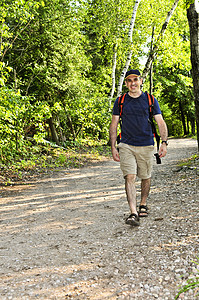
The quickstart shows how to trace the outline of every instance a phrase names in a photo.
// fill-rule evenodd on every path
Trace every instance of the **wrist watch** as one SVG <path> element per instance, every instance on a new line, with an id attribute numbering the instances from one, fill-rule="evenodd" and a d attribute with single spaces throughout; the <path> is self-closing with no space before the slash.
<path id="1" fill-rule="evenodd" d="M 168 143 L 169 142 L 165 141 L 160 142 L 163 144 L 164 143 L 165 143 L 167 147 Z"/>

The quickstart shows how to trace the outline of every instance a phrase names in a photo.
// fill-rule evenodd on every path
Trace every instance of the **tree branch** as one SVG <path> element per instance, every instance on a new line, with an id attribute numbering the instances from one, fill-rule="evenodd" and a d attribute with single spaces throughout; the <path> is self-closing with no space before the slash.
<path id="1" fill-rule="evenodd" d="M 2 62 L 6 53 L 9 49 L 10 47 L 11 49 L 11 47 L 20 34 L 27 28 L 30 23 L 32 19 L 30 19 L 28 23 L 26 25 L 21 31 L 17 33 L 13 40 L 12 40 L 10 44 L 5 50 L 2 56 L 1 60 Z"/>
<path id="2" fill-rule="evenodd" d="M 171 9 L 168 13 L 165 21 L 162 26 L 161 30 L 157 38 L 156 44 L 150 52 L 142 75 L 143 81 L 144 82 L 149 72 L 152 62 L 153 61 L 159 47 L 159 42 L 162 38 L 165 32 L 169 22 L 176 8 L 179 1 L 180 0 L 175 0 L 173 5 Z"/>

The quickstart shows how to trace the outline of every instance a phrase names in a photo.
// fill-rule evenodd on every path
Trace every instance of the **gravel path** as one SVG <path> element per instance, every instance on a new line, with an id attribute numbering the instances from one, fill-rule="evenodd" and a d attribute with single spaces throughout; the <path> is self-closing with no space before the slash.
<path id="1" fill-rule="evenodd" d="M 190 139 L 170 140 L 167 157 L 163 159 L 161 165 L 156 165 L 154 159 L 154 168 L 151 191 L 148 203 L 150 214 L 147 218 L 142 218 L 140 227 L 133 227 L 126 225 L 124 221 L 129 212 L 124 190 L 124 182 L 118 163 L 111 160 L 80 169 L 66 170 L 52 176 L 30 184 L 14 187 L 10 191 L 2 194 L 0 200 L 1 217 L 0 222 L 1 241 L 0 250 L 0 299 L 132 299 L 150 299 L 166 300 L 174 299 L 180 286 L 197 271 L 198 265 L 192 262 L 199 256 L 199 248 L 198 177 L 196 171 L 185 167 L 181 170 L 175 166 L 179 159 L 186 158 L 197 152 L 197 141 Z M 182 295 L 180 299 L 197 299 L 193 291 Z M 138 204 L 140 196 L 140 181 L 137 180 Z"/>

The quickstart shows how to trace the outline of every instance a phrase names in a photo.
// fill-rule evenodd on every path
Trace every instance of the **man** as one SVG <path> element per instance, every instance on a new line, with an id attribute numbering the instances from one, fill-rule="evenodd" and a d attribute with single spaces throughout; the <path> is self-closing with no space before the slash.
<path id="1" fill-rule="evenodd" d="M 112 121 L 110 127 L 110 136 L 112 155 L 114 160 L 120 162 L 120 167 L 123 173 L 125 180 L 125 187 L 127 198 L 131 213 L 129 217 L 126 219 L 126 223 L 135 226 L 139 226 L 139 217 L 144 217 L 148 216 L 147 198 L 149 194 L 150 189 L 152 165 L 154 145 L 153 135 L 150 122 L 149 121 L 149 102 L 146 94 L 141 91 L 142 81 L 139 70 L 129 70 L 125 76 L 125 84 L 128 90 L 123 103 L 122 113 L 121 117 L 122 121 L 121 140 L 118 146 L 119 152 L 116 147 L 117 133 L 117 129 L 120 116 L 118 102 L 119 97 L 116 99 L 113 110 Z M 166 124 L 162 117 L 158 101 L 154 98 L 154 104 L 153 115 L 158 127 L 162 142 L 158 153 L 160 158 L 164 157 L 167 152 L 167 141 L 168 133 Z M 135 187 L 136 175 L 141 179 L 141 200 L 138 213 L 136 206 L 136 189 Z"/>

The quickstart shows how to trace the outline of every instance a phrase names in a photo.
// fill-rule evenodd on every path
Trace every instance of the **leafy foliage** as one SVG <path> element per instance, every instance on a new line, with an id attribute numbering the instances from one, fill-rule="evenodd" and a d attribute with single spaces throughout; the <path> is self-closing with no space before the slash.
<path id="1" fill-rule="evenodd" d="M 67 144 L 65 149 L 57 146 L 52 143 L 44 142 L 36 145 L 26 145 L 25 150 L 24 156 L 9 163 L 1 163 L 0 168 L 0 185 L 12 185 L 19 181 L 34 180 L 34 179 L 49 173 L 54 172 L 63 168 L 79 168 L 86 165 L 89 165 L 89 163 L 99 162 L 101 160 L 111 156 L 110 147 L 104 144 L 104 141 L 96 142 L 95 143 L 90 139 L 85 140 L 77 142 L 71 142 Z"/>
<path id="2" fill-rule="evenodd" d="M 80 140 L 108 140 L 108 130 L 111 118 L 111 113 L 109 103 L 109 97 L 111 85 L 112 60 L 115 49 L 117 53 L 116 76 L 116 85 L 123 68 L 129 48 L 133 48 L 131 67 L 143 69 L 143 61 L 146 57 L 150 48 L 152 28 L 154 28 L 154 43 L 157 38 L 168 11 L 173 4 L 172 0 L 162 1 L 148 0 L 140 3 L 133 33 L 133 45 L 129 43 L 128 32 L 134 4 L 133 0 L 126 2 L 122 0 L 90 0 L 77 2 L 66 0 L 48 0 L 39 1 L 33 0 L 7 1 L 3 0 L 0 9 L 0 30 L 1 34 L 0 53 L 0 61 L 1 109 L 0 116 L 1 138 L 1 161 L 10 162 L 20 154 L 23 161 L 23 156 L 31 152 L 31 147 L 45 139 L 64 147 Z M 189 38 L 189 30 L 186 18 L 184 4 L 180 3 L 169 25 L 165 36 L 161 38 L 159 50 L 154 65 L 153 79 L 154 85 L 154 94 L 160 102 L 162 111 L 169 128 L 170 135 L 194 134 L 195 119 L 192 90 Z M 145 80 L 145 90 L 149 89 L 149 80 Z"/>
<path id="3" fill-rule="evenodd" d="M 27 135 L 34 137 L 35 141 L 40 141 L 45 134 L 45 130 L 44 121 L 46 117 L 50 116 L 50 112 L 49 108 L 47 104 L 38 102 L 33 105 L 28 97 L 22 96 L 18 93 L 3 86 L 0 90 L 0 155 L 2 163 L 12 163 L 12 161 L 16 159 L 17 155 L 20 155 L 20 157 L 26 157 L 28 151 L 27 146 L 31 144 L 27 138 L 26 140 Z"/>
<path id="4" fill-rule="evenodd" d="M 192 87 L 192 81 L 188 73 L 177 68 L 174 69 L 168 68 L 166 69 L 162 69 L 162 71 L 159 70 L 158 81 L 158 86 L 160 94 L 160 98 L 161 108 L 163 109 L 163 113 L 169 129 L 170 135 L 174 135 L 174 136 L 183 134 L 185 135 L 189 134 L 189 121 L 192 127 L 192 134 L 194 134 L 195 123 L 194 106 L 193 95 L 191 87 Z M 164 110 L 165 106 L 168 109 Z"/>

